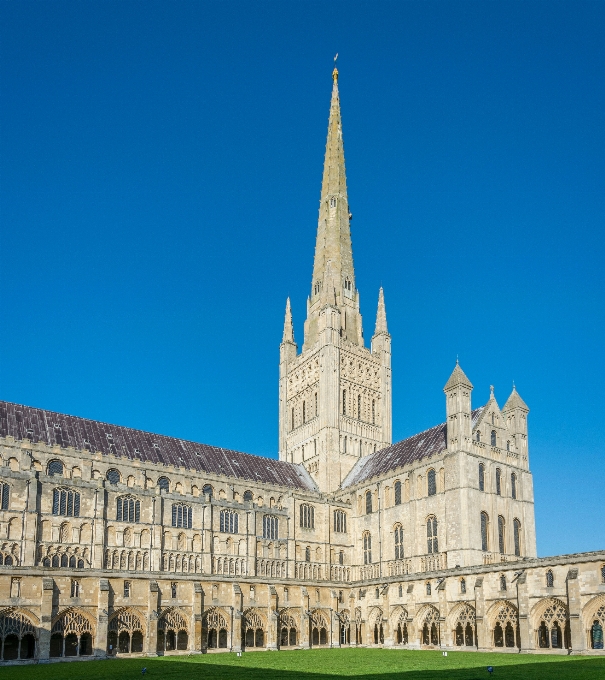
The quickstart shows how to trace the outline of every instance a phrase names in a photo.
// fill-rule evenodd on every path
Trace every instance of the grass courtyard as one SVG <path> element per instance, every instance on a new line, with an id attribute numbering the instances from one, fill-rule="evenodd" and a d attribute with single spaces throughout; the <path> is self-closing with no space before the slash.
<path id="1" fill-rule="evenodd" d="M 249 652 L 239 658 L 234 654 L 217 654 L 142 659 L 121 659 L 85 662 L 59 663 L 3 668 L 0 672 L 2 680 L 120 680 L 139 678 L 169 680 L 193 679 L 210 680 L 328 680 L 332 678 L 353 678 L 361 680 L 430 680 L 434 679 L 463 680 L 489 680 L 488 666 L 494 666 L 493 680 L 605 680 L 605 657 L 450 652 L 445 658 L 441 652 L 376 649 L 326 649 L 273 652 Z M 143 676 L 141 672 L 144 666 L 148 672 Z"/>

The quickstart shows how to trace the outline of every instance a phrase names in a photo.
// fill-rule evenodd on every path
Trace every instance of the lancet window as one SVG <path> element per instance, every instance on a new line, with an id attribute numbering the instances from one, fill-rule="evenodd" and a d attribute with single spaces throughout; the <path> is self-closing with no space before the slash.
<path id="1" fill-rule="evenodd" d="M 395 559 L 403 559 L 404 555 L 404 536 L 403 527 L 400 525 L 396 525 L 394 531 L 394 539 L 395 555 Z"/>
<path id="2" fill-rule="evenodd" d="M 279 522 L 278 517 L 270 515 L 264 515 L 263 520 L 263 538 L 270 539 L 278 539 L 279 530 Z"/>
<path id="3" fill-rule="evenodd" d="M 434 469 L 430 469 L 427 474 L 427 489 L 429 497 L 437 493 L 436 481 L 436 473 Z"/>
<path id="4" fill-rule="evenodd" d="M 364 532 L 363 537 L 363 554 L 364 564 L 371 564 L 372 560 L 372 556 L 371 535 L 369 532 Z"/>
<path id="5" fill-rule="evenodd" d="M 436 517 L 432 516 L 427 519 L 427 552 L 430 554 L 438 553 L 438 525 Z"/>
<path id="6" fill-rule="evenodd" d="M 341 510 L 334 510 L 334 531 L 338 533 L 346 533 L 347 529 L 346 522 L 346 513 Z"/>
<path id="7" fill-rule="evenodd" d="M 399 480 L 395 482 L 394 487 L 394 504 L 396 505 L 400 505 L 402 501 L 401 490 L 401 483 Z"/>
<path id="8" fill-rule="evenodd" d="M 513 499 L 517 499 L 517 477 L 515 473 L 511 473 L 511 495 Z"/>
<path id="9" fill-rule="evenodd" d="M 513 523 L 514 545 L 514 549 L 516 557 L 521 555 L 521 524 L 519 520 L 515 519 Z"/>
<path id="10" fill-rule="evenodd" d="M 0 509 L 5 510 L 9 509 L 10 495 L 10 486 L 6 483 L 2 483 L 0 486 Z"/>
<path id="11" fill-rule="evenodd" d="M 489 518 L 486 512 L 481 512 L 480 518 L 481 522 L 481 548 L 484 552 L 489 550 L 489 537 L 488 533 L 489 525 Z"/>
<path id="12" fill-rule="evenodd" d="M 372 507 L 372 495 L 371 491 L 367 491 L 365 495 L 366 513 L 367 514 L 371 514 L 373 510 Z"/>
<path id="13" fill-rule="evenodd" d="M 479 463 L 479 490 L 481 491 L 485 491 L 485 467 L 483 463 Z"/>
<path id="14" fill-rule="evenodd" d="M 500 515 L 498 518 L 498 536 L 499 551 L 502 555 L 506 552 L 505 547 L 505 521 L 504 517 Z"/>

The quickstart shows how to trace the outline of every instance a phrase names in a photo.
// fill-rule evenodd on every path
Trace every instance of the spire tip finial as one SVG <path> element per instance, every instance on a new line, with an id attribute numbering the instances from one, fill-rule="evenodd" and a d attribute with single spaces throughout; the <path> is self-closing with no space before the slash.
<path id="1" fill-rule="evenodd" d="M 332 73 L 333 81 L 337 83 L 338 77 L 338 71 L 337 66 L 338 54 L 337 52 L 334 58 L 334 68 Z"/>

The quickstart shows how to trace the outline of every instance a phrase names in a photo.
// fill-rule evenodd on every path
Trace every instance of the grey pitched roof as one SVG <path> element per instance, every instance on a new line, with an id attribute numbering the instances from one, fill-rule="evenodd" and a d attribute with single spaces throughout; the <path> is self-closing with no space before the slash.
<path id="1" fill-rule="evenodd" d="M 342 488 L 353 486 L 364 482 L 393 470 L 442 452 L 447 448 L 446 439 L 446 423 L 442 423 L 382 450 L 362 458 L 358 461 L 342 483 Z M 485 407 L 481 407 L 472 411 L 472 425 L 474 426 Z"/>
<path id="2" fill-rule="evenodd" d="M 0 401 L 0 437 L 12 436 L 16 440 L 28 439 L 51 446 L 58 444 L 63 448 L 70 446 L 83 451 L 100 452 L 151 463 L 176 466 L 217 475 L 223 475 L 265 483 L 307 490 L 316 490 L 316 486 L 303 466 L 189 441 L 31 407 Z"/>
<path id="3" fill-rule="evenodd" d="M 505 411 L 511 410 L 518 407 L 529 412 L 529 409 L 527 405 L 517 392 L 514 386 L 511 394 L 509 397 L 502 410 Z"/>

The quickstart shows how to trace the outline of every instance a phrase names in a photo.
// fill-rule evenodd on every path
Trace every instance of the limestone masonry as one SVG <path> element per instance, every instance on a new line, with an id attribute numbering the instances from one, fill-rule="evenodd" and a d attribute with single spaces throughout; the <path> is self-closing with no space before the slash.
<path id="1" fill-rule="evenodd" d="M 375 329 L 369 347 L 365 346 L 353 262 L 337 72 L 335 68 L 312 278 L 301 352 L 296 344 L 288 299 L 279 359 L 279 461 L 0 401 L 0 659 L 16 663 L 73 658 L 358 645 L 602 654 L 605 622 L 605 551 L 537 559 L 532 475 L 529 464 L 527 406 L 515 388 L 501 409 L 492 391 L 485 404 L 472 408 L 473 385 L 457 363 L 445 386 L 445 422 L 398 443 L 392 444 L 391 349 L 383 290 L 379 291 Z"/>

